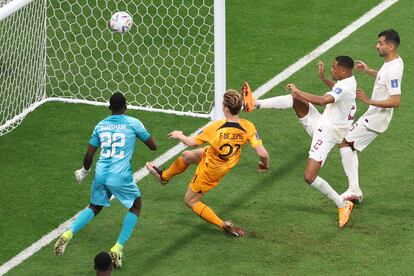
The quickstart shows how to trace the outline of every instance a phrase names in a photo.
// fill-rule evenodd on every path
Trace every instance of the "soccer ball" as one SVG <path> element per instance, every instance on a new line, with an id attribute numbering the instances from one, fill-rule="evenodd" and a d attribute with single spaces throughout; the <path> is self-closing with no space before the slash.
<path id="1" fill-rule="evenodd" d="M 124 33 L 130 30 L 132 26 L 133 22 L 132 18 L 130 14 L 126 12 L 115 12 L 112 16 L 110 21 L 109 22 L 109 26 L 114 32 L 123 33 Z"/>

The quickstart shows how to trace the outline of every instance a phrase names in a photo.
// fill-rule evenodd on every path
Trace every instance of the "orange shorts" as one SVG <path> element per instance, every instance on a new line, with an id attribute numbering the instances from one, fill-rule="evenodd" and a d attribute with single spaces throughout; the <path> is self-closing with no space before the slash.
<path id="1" fill-rule="evenodd" d="M 230 169 L 221 170 L 219 171 L 210 169 L 205 161 L 204 157 L 200 162 L 197 168 L 194 176 L 190 182 L 189 186 L 194 193 L 202 193 L 202 194 L 206 193 L 213 188 L 217 186 L 221 179 Z"/>

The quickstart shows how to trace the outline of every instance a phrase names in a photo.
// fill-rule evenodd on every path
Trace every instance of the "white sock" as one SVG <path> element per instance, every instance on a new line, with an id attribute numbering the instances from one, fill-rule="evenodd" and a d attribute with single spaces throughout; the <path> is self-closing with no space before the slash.
<path id="1" fill-rule="evenodd" d="M 359 183 L 358 170 L 358 166 L 359 164 L 358 159 L 357 152 L 352 150 L 350 147 L 341 147 L 340 151 L 342 162 L 343 167 L 348 179 L 349 187 L 349 189 L 355 192 L 361 191 L 360 190 Z"/>
<path id="2" fill-rule="evenodd" d="M 293 106 L 293 99 L 291 94 L 288 95 L 280 96 L 260 100 L 256 100 L 256 104 L 255 105 L 259 108 L 266 108 L 283 109 L 292 108 Z"/>
<path id="3" fill-rule="evenodd" d="M 338 208 L 342 208 L 346 207 L 346 204 L 336 191 L 330 186 L 328 182 L 321 178 L 322 177 L 317 176 L 313 183 L 310 185 L 315 188 L 330 199 L 336 204 Z"/>

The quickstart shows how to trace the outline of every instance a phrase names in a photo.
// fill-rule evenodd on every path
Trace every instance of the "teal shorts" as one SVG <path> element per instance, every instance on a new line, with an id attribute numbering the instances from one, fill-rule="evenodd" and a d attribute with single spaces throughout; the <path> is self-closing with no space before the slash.
<path id="1" fill-rule="evenodd" d="M 129 209 L 131 208 L 136 198 L 140 197 L 141 195 L 140 191 L 135 182 L 131 182 L 120 186 L 111 186 L 100 183 L 94 180 L 91 187 L 91 195 L 90 202 L 95 205 L 99 206 L 103 206 L 110 207 L 110 199 L 112 195 L 120 201 L 122 205 Z"/>

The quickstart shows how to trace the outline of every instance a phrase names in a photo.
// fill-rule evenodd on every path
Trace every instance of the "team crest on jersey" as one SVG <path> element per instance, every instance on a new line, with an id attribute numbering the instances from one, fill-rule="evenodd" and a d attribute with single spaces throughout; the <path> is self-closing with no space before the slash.
<path id="1" fill-rule="evenodd" d="M 391 87 L 393 88 L 397 88 L 398 86 L 398 79 L 394 79 L 392 80 L 391 81 Z"/>
<path id="2" fill-rule="evenodd" d="M 338 95 L 342 93 L 343 91 L 340 87 L 336 87 L 338 88 L 335 88 L 333 92 L 336 94 L 338 94 Z"/>

